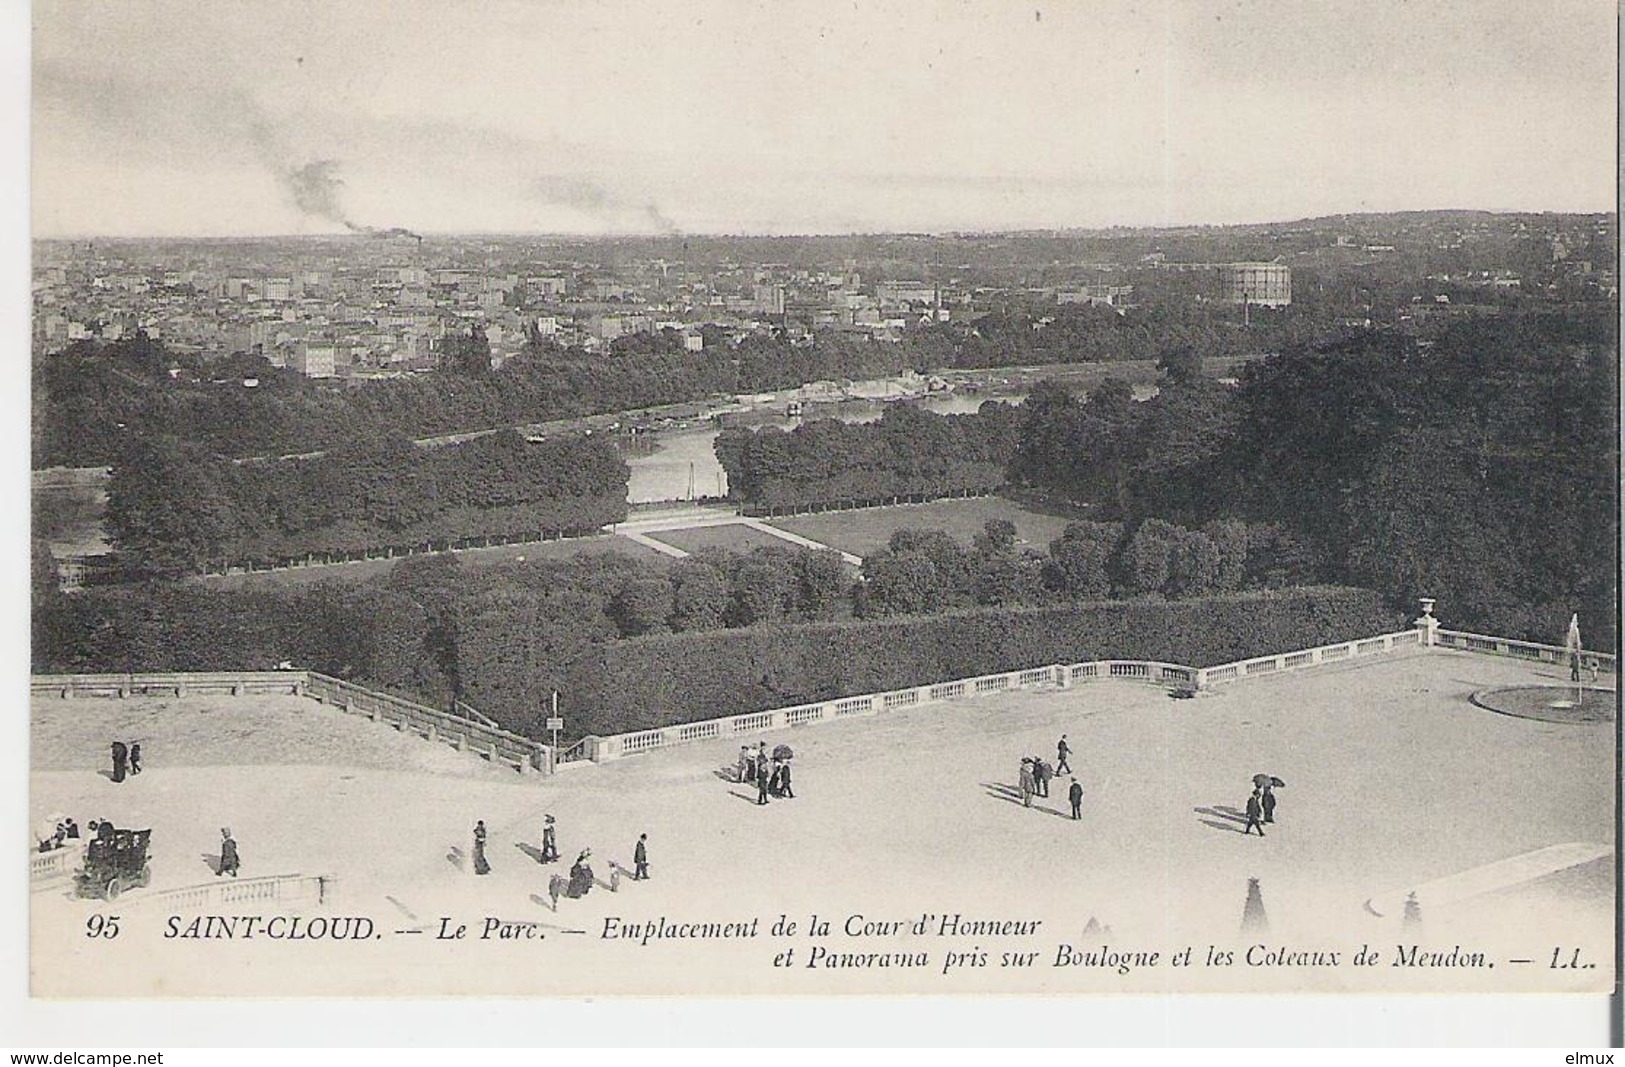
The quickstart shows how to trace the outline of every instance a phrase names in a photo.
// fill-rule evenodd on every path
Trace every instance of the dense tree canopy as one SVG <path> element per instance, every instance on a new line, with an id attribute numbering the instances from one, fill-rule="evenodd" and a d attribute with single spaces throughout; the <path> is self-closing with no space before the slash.
<path id="1" fill-rule="evenodd" d="M 1011 468 L 1014 481 L 1096 507 L 1103 516 L 1135 523 L 1162 518 L 1195 526 L 1238 518 L 1254 524 L 1253 582 L 1278 585 L 1284 576 L 1256 572 L 1261 567 L 1368 585 L 1398 600 L 1436 595 L 1458 624 L 1536 640 L 1557 639 L 1570 612 L 1592 619 L 1599 642 L 1612 644 L 1617 547 L 1616 329 L 1607 315 L 1567 314 L 1464 321 L 1429 343 L 1379 333 L 1314 349 L 1296 349 L 1250 365 L 1236 389 L 1180 374 L 1175 363 L 1156 398 L 1134 405 L 1104 389 L 1084 398 L 1055 385 L 1036 390 L 1024 407 L 1021 437 Z M 1198 541 L 1170 551 L 1171 575 L 1202 588 L 1212 567 L 1235 567 L 1234 533 L 1217 538 L 1218 560 Z M 1162 549 L 1148 541 L 1133 552 L 1147 586 L 1161 575 Z M 1258 536 L 1274 543 L 1262 552 Z"/>
<path id="2" fill-rule="evenodd" d="M 107 523 L 113 545 L 136 567 L 167 574 L 217 569 L 226 564 L 268 564 L 308 554 L 347 553 L 527 534 L 537 537 L 594 530 L 625 517 L 628 469 L 610 441 L 590 437 L 558 437 L 532 443 L 510 429 L 455 445 L 426 448 L 397 437 L 355 438 L 317 458 L 237 463 L 212 456 L 197 445 L 170 437 L 137 437 L 110 475 Z"/>

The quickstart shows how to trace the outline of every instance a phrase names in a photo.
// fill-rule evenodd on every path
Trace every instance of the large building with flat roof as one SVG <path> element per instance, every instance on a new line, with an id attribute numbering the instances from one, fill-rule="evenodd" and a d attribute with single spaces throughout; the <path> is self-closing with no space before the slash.
<path id="1" fill-rule="evenodd" d="M 1291 269 L 1285 265 L 1269 262 L 1245 262 L 1229 264 L 1224 270 L 1227 298 L 1231 304 L 1278 308 L 1290 305 L 1292 300 Z"/>

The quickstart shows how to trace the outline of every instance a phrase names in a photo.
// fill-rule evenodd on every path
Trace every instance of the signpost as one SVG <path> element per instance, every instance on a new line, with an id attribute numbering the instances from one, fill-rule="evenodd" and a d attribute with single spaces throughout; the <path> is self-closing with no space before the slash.
<path id="1" fill-rule="evenodd" d="M 559 697 L 558 690 L 553 690 L 551 696 L 551 712 L 544 725 L 552 733 L 552 744 L 555 752 L 557 752 L 559 741 L 558 736 L 564 725 L 563 720 L 558 713 L 558 705 Z"/>

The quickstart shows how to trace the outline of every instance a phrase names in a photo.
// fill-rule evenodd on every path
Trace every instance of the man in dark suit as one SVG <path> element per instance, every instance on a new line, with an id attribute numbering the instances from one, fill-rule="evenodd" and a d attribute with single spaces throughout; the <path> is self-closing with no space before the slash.
<path id="1" fill-rule="evenodd" d="M 1072 818 L 1076 820 L 1081 819 L 1081 804 L 1083 796 L 1083 787 L 1073 776 L 1068 794 L 1072 812 Z"/>
<path id="2" fill-rule="evenodd" d="M 765 759 L 758 759 L 757 763 L 756 774 L 759 793 L 757 803 L 761 805 L 767 805 L 769 793 L 768 787 L 771 775 L 770 769 Z"/>
<path id="3" fill-rule="evenodd" d="M 1265 835 L 1260 821 L 1263 811 L 1260 790 L 1255 788 L 1248 800 L 1246 808 L 1247 820 L 1243 835 L 1248 834 L 1256 827 L 1261 838 Z"/>
<path id="4" fill-rule="evenodd" d="M 647 834 L 643 833 L 639 837 L 634 850 L 634 857 L 635 871 L 633 876 L 634 880 L 647 880 L 649 876 L 646 844 Z"/>
<path id="5" fill-rule="evenodd" d="M 1067 740 L 1067 735 L 1063 734 L 1057 744 L 1057 759 L 1055 769 L 1056 774 L 1072 774 L 1068 760 L 1071 750 Z"/>

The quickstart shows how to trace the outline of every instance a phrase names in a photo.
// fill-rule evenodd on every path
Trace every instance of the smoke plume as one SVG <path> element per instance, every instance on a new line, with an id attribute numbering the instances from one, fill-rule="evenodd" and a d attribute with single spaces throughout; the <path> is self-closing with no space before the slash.
<path id="1" fill-rule="evenodd" d="M 338 175 L 339 162 L 332 159 L 320 159 L 284 172 L 284 181 L 296 205 L 302 212 L 324 220 L 341 224 L 354 233 L 383 238 L 406 237 L 422 242 L 420 235 L 401 227 L 377 228 L 358 223 L 349 218 L 342 205 L 341 193 L 345 183 Z"/>
<path id="2" fill-rule="evenodd" d="M 563 206 L 598 219 L 613 229 L 641 229 L 652 226 L 658 232 L 669 235 L 681 233 L 680 227 L 660 210 L 657 204 L 650 202 L 639 205 L 636 200 L 621 195 L 590 177 L 571 175 L 546 175 L 532 180 L 530 190 L 533 196 L 549 204 Z"/>
<path id="3" fill-rule="evenodd" d="M 320 159 L 285 172 L 284 179 L 296 205 L 302 212 L 324 220 L 351 226 L 342 208 L 341 195 L 344 183 L 337 173 L 338 161 L 331 159 Z"/>

